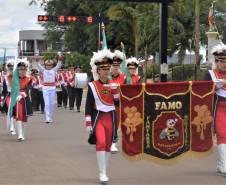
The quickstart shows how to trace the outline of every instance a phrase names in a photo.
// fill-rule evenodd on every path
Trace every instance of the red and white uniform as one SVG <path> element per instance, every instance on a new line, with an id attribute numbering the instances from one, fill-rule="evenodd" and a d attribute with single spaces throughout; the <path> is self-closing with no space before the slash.
<path id="1" fill-rule="evenodd" d="M 138 75 L 132 75 L 131 78 L 131 84 L 135 84 L 139 83 L 139 82 L 141 79 L 142 78 Z"/>
<path id="2" fill-rule="evenodd" d="M 12 84 L 12 75 L 10 74 L 6 74 L 8 75 L 4 76 L 3 83 L 3 88 L 2 92 L 3 100 L 2 99 L 3 103 L 3 110 L 6 112 L 8 112 L 8 103 L 6 103 L 10 101 L 11 86 Z"/>
<path id="3" fill-rule="evenodd" d="M 112 79 L 109 80 L 109 83 L 114 84 L 116 84 L 121 85 L 126 83 L 126 75 L 122 73 L 121 73 L 117 76 L 112 76 Z M 116 106 L 116 114 L 117 126 L 117 130 L 119 127 L 120 117 L 119 106 Z M 118 91 L 119 94 L 119 89 L 117 89 Z"/>
<path id="4" fill-rule="evenodd" d="M 0 72 L 0 109 L 2 107 L 3 103 L 3 98 L 2 94 L 3 88 L 3 72 Z"/>
<path id="5" fill-rule="evenodd" d="M 86 106 L 85 114 L 86 120 L 86 126 L 92 126 L 96 136 L 96 150 L 99 151 L 103 151 L 110 152 L 110 149 L 112 142 L 117 140 L 116 124 L 116 120 L 114 100 L 114 93 L 108 83 L 108 86 L 105 86 L 99 79 L 98 81 L 94 81 L 89 83 L 88 88 Z"/>
<path id="6" fill-rule="evenodd" d="M 53 120 L 54 106 L 55 102 L 56 88 L 57 83 L 56 78 L 56 74 L 58 70 L 61 66 L 61 61 L 58 61 L 57 65 L 53 68 L 49 70 L 45 69 L 40 63 L 41 62 L 37 62 L 37 66 L 39 69 L 43 78 L 43 86 L 42 88 L 44 101 L 45 103 L 45 110 L 46 122 L 52 122 Z"/>
<path id="7" fill-rule="evenodd" d="M 74 78 L 75 72 L 73 71 L 68 71 L 64 74 L 66 74 L 67 84 L 72 87 L 76 86 L 75 85 L 74 82 L 75 84 L 75 79 Z"/>
<path id="8" fill-rule="evenodd" d="M 125 84 L 126 76 L 125 74 L 121 73 L 117 76 L 113 76 L 112 74 L 110 81 L 109 79 L 109 83 L 115 83 L 120 85 Z"/>
<path id="9" fill-rule="evenodd" d="M 215 128 L 217 139 L 217 143 L 220 144 L 226 144 L 226 106 L 226 86 L 225 84 L 222 88 L 216 89 L 216 96 L 215 105 L 216 109 L 214 110 L 215 116 Z M 217 79 L 222 79 L 226 80 L 226 72 L 221 72 L 217 70 L 211 70 L 209 71 L 212 79 L 214 81 Z"/>
<path id="10" fill-rule="evenodd" d="M 32 109 L 31 102 L 29 96 L 29 91 L 31 84 L 31 78 L 27 76 L 20 78 L 20 95 L 22 98 L 16 103 L 13 115 L 17 122 L 18 121 L 27 122 L 27 117 L 31 115 L 32 115 Z"/>
<path id="11" fill-rule="evenodd" d="M 216 84 L 215 98 L 214 107 L 214 112 L 215 130 L 217 139 L 218 149 L 218 154 L 217 171 L 221 172 L 222 173 L 226 173 L 226 85 L 224 85 L 221 87 L 217 87 L 218 85 Z M 212 80 L 215 82 L 219 79 L 226 81 L 226 72 L 222 72 L 218 70 L 209 70 L 210 75 Z"/>

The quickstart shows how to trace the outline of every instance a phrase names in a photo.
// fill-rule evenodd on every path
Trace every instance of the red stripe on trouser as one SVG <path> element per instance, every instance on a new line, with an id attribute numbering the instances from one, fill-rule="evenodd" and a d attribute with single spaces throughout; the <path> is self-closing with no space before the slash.
<path id="1" fill-rule="evenodd" d="M 226 102 L 218 102 L 216 116 L 215 122 L 216 126 L 216 130 L 217 142 L 219 144 L 226 144 Z"/>
<path id="2" fill-rule="evenodd" d="M 96 126 L 96 131 L 95 129 L 96 137 L 96 151 L 105 151 L 110 152 L 110 148 L 112 143 L 112 117 L 110 112 L 106 113 L 100 113 Z"/>

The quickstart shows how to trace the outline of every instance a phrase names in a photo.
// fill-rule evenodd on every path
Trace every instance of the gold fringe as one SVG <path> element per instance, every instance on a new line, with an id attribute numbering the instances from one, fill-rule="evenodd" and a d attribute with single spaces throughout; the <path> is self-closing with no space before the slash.
<path id="1" fill-rule="evenodd" d="M 131 162 L 142 160 L 146 160 L 154 163 L 159 165 L 163 165 L 170 166 L 175 165 L 179 162 L 186 159 L 190 156 L 189 154 L 190 152 L 189 151 L 185 153 L 180 155 L 180 156 L 170 159 L 161 159 L 144 153 L 133 156 L 130 156 L 123 152 L 122 151 L 122 156 L 129 161 L 133 161 Z"/>
<path id="2" fill-rule="evenodd" d="M 196 159 L 201 159 L 208 156 L 213 153 L 213 149 L 212 147 L 209 151 L 205 152 L 200 152 L 188 151 L 181 155 L 171 159 L 161 159 L 144 153 L 133 156 L 130 156 L 128 155 L 124 152 L 122 152 L 122 156 L 127 160 L 133 162 L 143 160 L 149 161 L 154 163 L 158 165 L 162 165 L 169 166 L 175 165 L 179 162 L 185 160 L 189 158 Z"/>

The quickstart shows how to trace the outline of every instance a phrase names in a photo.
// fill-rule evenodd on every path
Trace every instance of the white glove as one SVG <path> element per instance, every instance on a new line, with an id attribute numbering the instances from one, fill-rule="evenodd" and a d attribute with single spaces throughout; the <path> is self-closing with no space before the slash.
<path id="1" fill-rule="evenodd" d="M 87 133 L 90 134 L 91 134 L 93 129 L 92 126 L 87 126 L 86 129 Z"/>
<path id="2" fill-rule="evenodd" d="M 20 94 L 18 97 L 17 95 L 16 101 L 19 102 L 22 98 L 22 96 Z"/>

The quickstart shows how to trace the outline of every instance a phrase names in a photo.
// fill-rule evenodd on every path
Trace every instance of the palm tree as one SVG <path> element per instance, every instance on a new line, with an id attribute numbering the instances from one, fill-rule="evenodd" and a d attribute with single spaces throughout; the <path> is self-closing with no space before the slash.
<path id="1" fill-rule="evenodd" d="M 138 22 L 139 13 L 137 9 L 131 6 L 119 5 L 117 3 L 117 5 L 110 7 L 110 8 L 107 13 L 111 20 L 115 20 L 123 22 L 128 24 L 131 29 L 132 33 L 133 33 L 134 45 L 134 52 L 136 57 L 138 56 L 140 32 L 139 27 L 139 20 Z"/>

